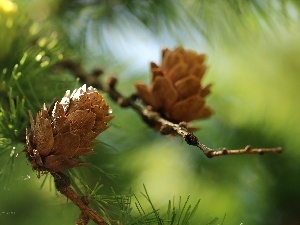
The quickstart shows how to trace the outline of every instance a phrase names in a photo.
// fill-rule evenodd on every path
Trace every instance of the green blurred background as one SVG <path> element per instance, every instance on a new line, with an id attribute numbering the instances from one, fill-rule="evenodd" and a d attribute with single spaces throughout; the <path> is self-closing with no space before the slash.
<path id="1" fill-rule="evenodd" d="M 108 74 L 114 74 L 118 77 L 120 90 L 127 96 L 134 91 L 133 84 L 137 81 L 149 82 L 149 61 L 160 62 L 161 48 L 173 48 L 179 45 L 208 55 L 207 63 L 209 67 L 203 83 L 213 83 L 212 92 L 207 102 L 216 112 L 210 119 L 192 123 L 201 128 L 195 133 L 205 145 L 215 148 L 242 148 L 249 144 L 254 147 L 270 147 L 283 146 L 284 154 L 229 156 L 208 159 L 196 148 L 189 146 L 178 137 L 166 137 L 151 129 L 130 109 L 121 109 L 114 103 L 108 100 L 115 116 L 109 129 L 97 138 L 102 142 L 95 147 L 96 154 L 86 159 L 111 174 L 117 174 L 116 178 L 110 179 L 96 170 L 83 167 L 83 178 L 91 187 L 100 180 L 103 185 L 99 194 L 112 194 L 111 187 L 118 193 L 127 193 L 130 187 L 139 196 L 145 184 L 153 203 L 163 211 L 167 208 L 167 202 L 175 196 L 175 202 L 190 195 L 194 204 L 200 197 L 201 201 L 198 210 L 191 224 L 207 224 L 210 219 L 218 217 L 217 224 L 221 224 L 226 214 L 224 224 L 279 225 L 300 225 L 300 119 L 299 115 L 300 69 L 300 5 L 298 1 L 286 0 L 271 1 L 239 0 L 224 1 L 220 0 L 159 1 L 155 0 L 144 1 L 124 0 L 99 1 L 34 0 L 30 1 L 18 1 L 18 11 L 26 12 L 29 19 L 25 23 L 37 22 L 50 29 L 56 30 L 64 42 L 63 47 L 70 50 L 88 71 L 99 66 Z M 41 188 L 43 179 L 38 179 L 26 161 L 25 154 L 19 152 L 18 157 L 9 158 L 10 151 L 6 151 L 0 158 L 2 179 L 0 193 L 0 224 L 74 224 L 79 213 L 78 209 L 57 193 L 49 178 Z M 0 37 L 7 41 L 11 35 L 1 30 Z M 20 152 L 23 148 L 22 144 L 15 144 L 16 150 Z M 9 50 L 4 61 L 0 56 L 0 63 L 9 61 Z M 10 51 L 22 51 L 11 44 Z M 51 87 L 46 83 L 40 83 L 50 91 Z M 12 173 L 8 182 L 8 173 L 13 166 Z M 64 89 L 72 88 L 72 82 Z"/>

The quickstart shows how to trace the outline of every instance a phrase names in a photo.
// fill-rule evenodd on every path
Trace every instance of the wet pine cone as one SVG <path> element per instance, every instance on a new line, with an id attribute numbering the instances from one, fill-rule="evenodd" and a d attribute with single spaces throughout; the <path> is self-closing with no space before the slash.
<path id="1" fill-rule="evenodd" d="M 178 123 L 183 121 L 188 122 L 197 119 L 201 119 L 209 117 L 212 113 L 211 109 L 205 105 L 205 98 L 210 92 L 210 85 L 202 86 L 201 81 L 206 69 L 204 62 L 206 56 L 202 54 L 199 55 L 192 51 L 187 51 L 180 47 L 179 47 L 172 51 L 168 49 L 164 49 L 162 53 L 162 65 L 159 66 L 152 62 L 151 65 L 152 80 L 151 85 L 149 88 L 143 83 L 138 83 L 135 85 L 141 99 L 155 111 L 159 112 L 162 116 L 174 122 Z"/>
<path id="2" fill-rule="evenodd" d="M 86 88 L 86 84 L 78 89 L 75 89 L 71 95 L 68 90 L 60 102 L 58 101 L 54 103 L 53 110 L 49 110 L 44 106 L 34 119 L 31 112 L 29 112 L 30 117 L 31 129 L 26 131 L 26 142 L 25 151 L 33 169 L 39 172 L 59 172 L 74 167 L 83 166 L 87 164 L 86 162 L 79 162 L 77 157 L 93 153 L 92 147 L 95 145 L 94 139 L 102 132 L 108 128 L 107 123 L 114 117 L 109 115 L 110 111 L 109 107 L 106 103 L 105 99 L 100 95 L 96 89 L 92 87 Z"/>

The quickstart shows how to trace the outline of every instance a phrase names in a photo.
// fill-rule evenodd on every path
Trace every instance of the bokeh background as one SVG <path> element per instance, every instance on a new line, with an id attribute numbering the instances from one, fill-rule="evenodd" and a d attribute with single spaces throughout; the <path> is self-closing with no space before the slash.
<path id="1" fill-rule="evenodd" d="M 299 115 L 300 73 L 300 5 L 298 1 L 286 0 L 233 0 L 229 1 L 213 0 L 173 0 L 157 1 L 113 0 L 109 1 L 97 0 L 76 1 L 62 0 L 15 1 L 18 6 L 16 12 L 26 14 L 24 23 L 39 23 L 52 30 L 62 37 L 63 47 L 71 52 L 87 71 L 97 68 L 103 68 L 106 76 L 113 74 L 119 78 L 119 90 L 127 96 L 134 92 L 133 84 L 137 81 L 149 82 L 149 61 L 160 62 L 162 48 L 181 46 L 208 55 L 207 63 L 209 67 L 203 83 L 213 83 L 212 92 L 207 102 L 216 113 L 207 120 L 193 122 L 199 129 L 195 133 L 204 144 L 213 148 L 242 148 L 249 144 L 254 147 L 271 147 L 282 146 L 285 151 L 281 154 L 230 156 L 208 159 L 197 148 L 189 146 L 179 137 L 166 137 L 151 129 L 131 109 L 120 109 L 118 105 L 108 100 L 115 116 L 110 128 L 98 137 L 100 143 L 95 148 L 96 154 L 87 158 L 92 164 L 98 166 L 107 173 L 118 175 L 113 178 L 91 168 L 83 168 L 83 178 L 91 187 L 99 181 L 103 186 L 98 193 L 105 195 L 112 194 L 111 187 L 118 193 L 127 193 L 130 188 L 139 196 L 145 185 L 153 203 L 164 212 L 169 199 L 175 198 L 175 202 L 190 195 L 192 203 L 202 199 L 191 224 L 207 224 L 214 218 L 219 218 L 215 224 L 300 225 L 300 119 Z M 78 209 L 57 193 L 50 179 L 38 179 L 26 161 L 22 143 L 15 143 L 17 157 L 9 157 L 10 151 L 1 152 L 0 224 L 74 224 L 78 215 Z M 24 51 L 12 43 L 0 59 L 1 64 L 9 62 L 9 51 Z M 64 91 L 59 95 L 46 82 L 38 84 L 48 88 L 48 93 L 61 97 Z M 59 89 L 73 88 L 72 78 L 67 75 L 69 81 Z M 0 29 L 0 37 L 7 41 L 11 34 Z M 53 81 L 62 82 L 54 76 Z"/>

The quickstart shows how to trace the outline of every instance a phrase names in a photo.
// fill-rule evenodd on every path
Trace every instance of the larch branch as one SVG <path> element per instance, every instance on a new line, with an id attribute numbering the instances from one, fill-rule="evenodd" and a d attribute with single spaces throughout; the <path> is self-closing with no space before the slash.
<path id="1" fill-rule="evenodd" d="M 220 150 L 217 150 L 207 147 L 199 141 L 199 139 L 191 132 L 189 132 L 184 122 L 179 124 L 174 123 L 164 118 L 158 113 L 149 109 L 146 107 L 142 107 L 136 103 L 136 98 L 139 97 L 134 94 L 129 97 L 124 97 L 116 88 L 117 83 L 118 81 L 116 77 L 110 76 L 105 86 L 99 81 L 99 75 L 101 75 L 102 70 L 97 69 L 90 74 L 84 72 L 80 65 L 72 61 L 66 61 L 61 64 L 64 68 L 69 69 L 75 76 L 79 78 L 82 82 L 99 89 L 107 93 L 111 99 L 117 103 L 121 107 L 129 107 L 136 111 L 142 118 L 145 122 L 151 126 L 160 125 L 162 134 L 169 134 L 174 132 L 181 136 L 185 140 L 187 144 L 192 145 L 197 147 L 209 158 L 220 156 L 230 155 L 253 154 L 276 153 L 280 153 L 284 150 L 280 147 L 270 148 L 252 148 L 248 145 L 242 149 L 231 150 L 224 148 Z"/>

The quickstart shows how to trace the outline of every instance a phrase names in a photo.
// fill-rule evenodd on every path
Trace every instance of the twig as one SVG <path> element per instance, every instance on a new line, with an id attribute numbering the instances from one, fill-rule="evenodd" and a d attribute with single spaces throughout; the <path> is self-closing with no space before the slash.
<path id="1" fill-rule="evenodd" d="M 135 110 L 142 118 L 146 123 L 153 127 L 158 124 L 161 128 L 161 134 L 169 134 L 174 132 L 181 136 L 185 140 L 187 144 L 195 146 L 199 148 L 208 158 L 212 158 L 218 156 L 232 155 L 251 154 L 278 153 L 280 153 L 284 150 L 280 147 L 270 148 L 252 148 L 248 144 L 244 149 L 230 150 L 224 148 L 220 150 L 217 150 L 207 147 L 199 141 L 199 139 L 191 132 L 189 132 L 185 123 L 175 124 L 160 116 L 160 114 L 145 107 L 142 107 L 135 102 L 137 96 L 133 95 L 128 98 L 124 97 L 121 93 L 116 90 L 117 78 L 113 77 L 114 76 L 109 77 L 107 84 L 103 85 L 99 80 L 99 76 L 102 70 L 95 70 L 90 74 L 84 72 L 80 65 L 72 61 L 67 61 L 62 65 L 66 68 L 70 70 L 73 74 L 81 79 L 83 83 L 85 83 L 94 87 L 100 89 L 105 92 L 109 95 L 111 99 L 118 103 L 122 107 L 129 107 Z"/>
<path id="2" fill-rule="evenodd" d="M 106 85 L 104 91 L 106 91 L 109 95 L 113 94 L 114 98 L 113 99 L 117 102 L 123 107 L 130 107 L 134 109 L 148 124 L 157 124 L 161 125 L 161 132 L 164 134 L 168 134 L 173 133 L 170 131 L 175 131 L 179 135 L 183 137 L 187 144 L 195 146 L 202 150 L 205 155 L 209 158 L 220 156 L 228 155 L 247 154 L 254 154 L 275 153 L 279 153 L 283 151 L 282 147 L 270 148 L 251 148 L 250 145 L 247 146 L 243 149 L 233 150 L 229 150 L 225 148 L 221 150 L 215 150 L 208 147 L 201 143 L 195 135 L 191 132 L 189 132 L 185 124 L 185 123 L 176 124 L 169 121 L 163 118 L 156 112 L 150 110 L 146 108 L 143 108 L 136 104 L 133 97 L 127 98 L 124 97 L 115 89 L 116 85 L 116 79 L 111 77 L 108 82 L 108 85 Z"/>
<path id="3" fill-rule="evenodd" d="M 92 220 L 97 224 L 107 224 L 103 218 L 101 217 L 92 209 L 86 203 L 86 201 L 79 196 L 77 194 L 70 186 L 70 181 L 69 177 L 62 173 L 51 173 L 54 178 L 55 185 L 58 191 L 69 199 L 76 205 L 78 206 L 82 213 L 89 217 Z"/>
<path id="4" fill-rule="evenodd" d="M 77 220 L 76 225 L 87 225 L 90 219 L 84 212 L 80 212 L 82 213 L 80 214 L 78 219 Z M 84 196 L 82 197 L 81 198 L 84 204 L 86 204 L 88 207 L 89 201 L 88 197 Z"/>

